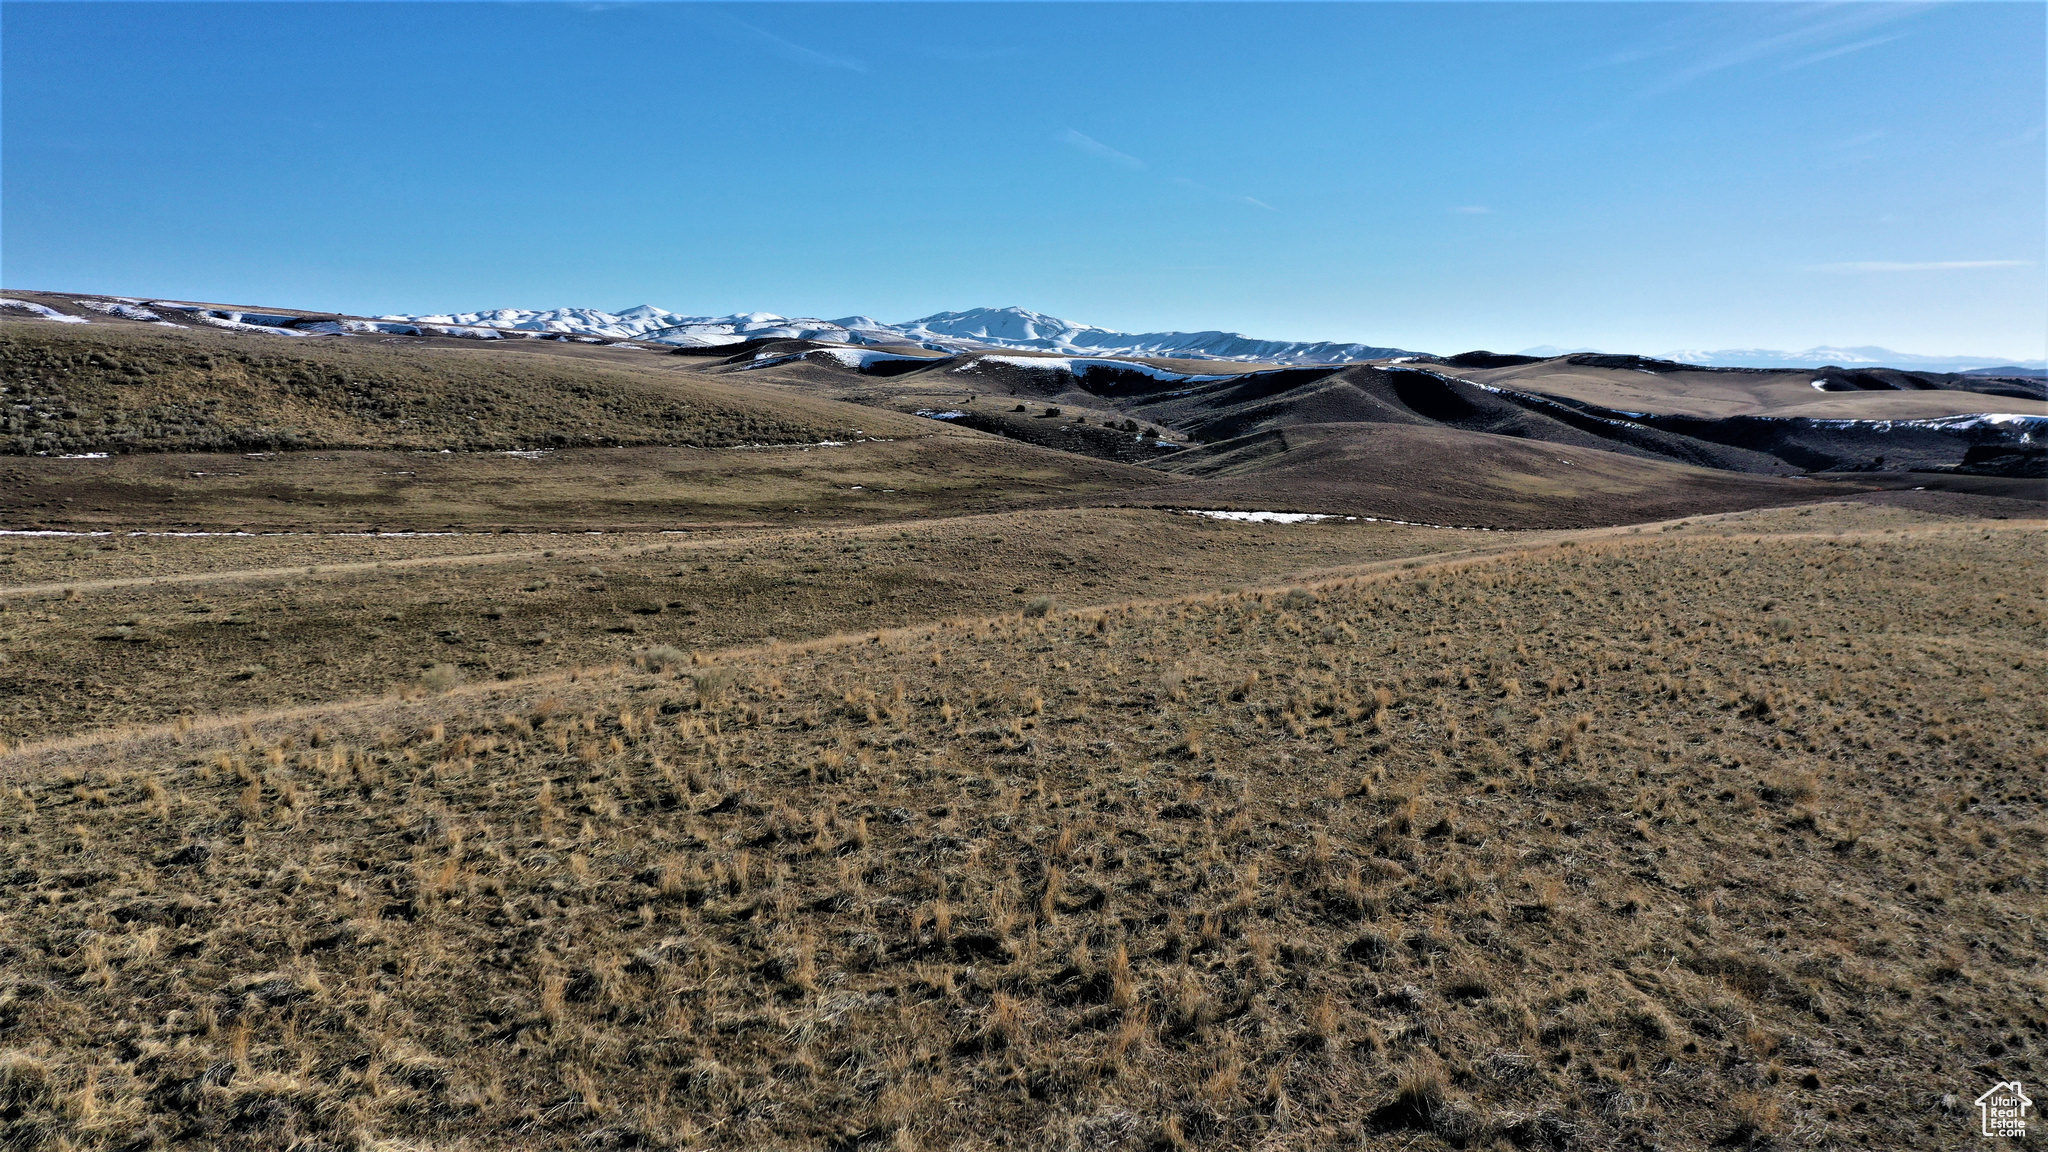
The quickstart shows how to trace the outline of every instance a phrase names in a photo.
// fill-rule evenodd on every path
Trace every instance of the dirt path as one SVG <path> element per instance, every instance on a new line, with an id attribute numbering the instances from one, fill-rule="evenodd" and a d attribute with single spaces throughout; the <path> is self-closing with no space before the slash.
<path id="1" fill-rule="evenodd" d="M 392 692 L 265 710 L 194 718 L 184 721 L 88 731 L 0 748 L 0 779 L 110 745 L 149 743 L 186 744 L 194 738 L 229 730 L 252 732 L 257 728 L 321 718 L 360 728 L 387 722 L 362 715 L 377 708 L 407 709 L 435 702 L 467 701 L 473 706 L 525 696 L 542 687 L 562 692 L 570 684 L 610 685 L 624 673 L 619 665 L 558 668 L 514 679 L 460 687 L 438 695 L 422 696 Z M 1462 549 L 1307 570 L 1248 586 L 1243 591 L 1267 591 L 1432 570 L 1554 549 L 1564 543 L 1618 540 L 1651 543 L 1668 523 L 1706 529 L 1750 513 L 1732 512 L 1643 525 L 1549 532 Z M 1965 532 L 2039 532 L 2048 529 L 2048 520 L 1935 523 L 1896 527 L 1757 533 L 1759 539 L 1881 539 Z M 714 661 L 741 659 L 767 652 L 821 651 L 923 632 L 941 626 L 934 622 L 839 633 L 804 641 L 740 645 L 705 653 Z M 269 568 L 169 577 L 3 588 L 0 595 L 63 589 L 304 577 L 304 568 Z M 526 550 L 325 566 L 315 575 L 376 568 L 423 567 L 456 562 L 503 562 L 540 555 L 540 550 Z M 1085 613 L 1123 607 L 1172 604 L 1212 593 L 1196 591 L 1078 605 L 1068 611 Z M 619 554 L 617 549 L 588 548 L 570 554 Z M 635 553 L 667 545 L 646 544 Z M 719 541 L 741 543 L 742 536 Z"/>
<path id="2" fill-rule="evenodd" d="M 497 564 L 545 558 L 555 560 L 596 555 L 640 555 L 657 548 L 670 547 L 688 537 L 669 537 L 657 542 L 645 542 L 645 534 L 634 534 L 635 545 L 595 545 L 570 547 L 522 548 L 514 550 L 473 552 L 368 561 L 318 562 L 309 565 L 220 570 L 187 574 L 113 578 L 0 586 L 0 598 L 83 592 L 142 586 L 171 586 L 268 580 L 284 578 L 331 577 L 366 571 L 433 567 L 464 563 Z M 707 536 L 701 542 L 735 543 L 753 540 L 753 536 Z M 768 525 L 746 525 L 750 529 L 764 528 Z M 613 538 L 625 539 L 624 533 Z"/>
<path id="3" fill-rule="evenodd" d="M 425 698 L 393 692 L 258 711 L 197 717 L 171 722 L 87 731 L 41 740 L 25 741 L 0 751 L 0 777 L 46 762 L 44 758 L 111 745 L 151 742 L 186 743 L 194 738 L 231 730 L 246 730 L 319 718 L 334 720 L 380 707 L 405 708 L 432 701 L 467 700 L 474 704 L 527 695 L 539 687 L 557 688 L 574 683 L 611 683 L 623 672 L 617 665 L 555 669 L 519 678 L 460 687 Z M 1400 571 L 1425 571 L 1554 546 L 1567 533 L 1540 541 L 1524 541 L 1309 570 L 1246 587 L 1244 591 L 1277 591 L 1292 587 L 1393 574 Z M 705 653 L 713 660 L 741 659 L 773 650 L 783 652 L 821 651 L 938 628 L 937 622 L 839 633 L 804 641 L 741 645 Z M 1120 607 L 1170 604 L 1209 592 L 1187 592 L 1157 597 L 1129 598 L 1075 606 L 1068 611 L 1084 613 Z M 211 577 L 258 579 L 275 575 L 304 576 L 304 569 L 267 569 L 207 574 Z M 155 580 L 99 582 L 103 586 L 154 584 Z M 424 558 L 406 563 L 425 564 L 448 559 L 478 559 L 477 557 Z M 518 557 L 530 553 L 485 554 L 485 559 Z M 61 587 L 87 589 L 94 585 L 81 583 Z"/>
<path id="4" fill-rule="evenodd" d="M 586 546 L 532 547 L 405 558 L 211 571 L 194 573 L 0 585 L 0 599 L 150 586 L 178 586 L 331 577 L 369 571 L 432 568 L 464 564 L 502 564 L 529 560 L 634 555 L 679 544 L 735 546 L 790 530 L 767 524 L 718 525 L 649 541 L 647 533 L 613 534 L 611 539 L 635 541 L 627 545 L 592 542 Z M 1565 539 L 1591 540 L 1649 534 L 1675 524 L 1700 528 L 1750 515 L 1755 509 L 1631 525 L 1586 529 L 1525 530 L 1528 534 L 1543 533 L 1545 543 Z M 1406 558 L 1401 561 L 1498 554 L 1532 546 L 1531 536 L 1517 532 L 1499 544 Z M 1968 530 L 2030 530 L 2048 526 L 2048 520 L 1969 521 Z M 1773 537 L 1798 538 L 1841 535 L 1837 531 L 1819 530 L 1804 533 L 1772 532 Z M 1955 525 L 1930 524 L 1898 529 L 1912 532 L 1959 527 Z M 845 526 L 846 532 L 874 528 L 901 529 L 905 524 Z M 1316 578 L 1316 569 L 1299 574 L 1294 582 Z M 1452 528 L 1456 526 L 1415 524 L 1419 527 Z M 1802 506 L 1790 506 L 1772 511 L 1788 511 Z"/>

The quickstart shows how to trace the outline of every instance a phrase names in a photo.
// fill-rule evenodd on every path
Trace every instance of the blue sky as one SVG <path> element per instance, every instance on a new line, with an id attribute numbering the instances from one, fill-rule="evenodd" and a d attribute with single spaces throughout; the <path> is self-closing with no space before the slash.
<path id="1" fill-rule="evenodd" d="M 566 305 L 905 319 L 939 310 L 1015 304 L 1123 330 L 1226 328 L 1270 338 L 1358 340 L 1438 352 L 1547 344 L 1628 350 L 1878 344 L 1909 353 L 2048 354 L 2043 215 L 2048 213 L 2048 6 L 2037 4 L 770 4 L 15 3 L 0 5 L 0 280 L 14 286 L 383 313 Z"/>

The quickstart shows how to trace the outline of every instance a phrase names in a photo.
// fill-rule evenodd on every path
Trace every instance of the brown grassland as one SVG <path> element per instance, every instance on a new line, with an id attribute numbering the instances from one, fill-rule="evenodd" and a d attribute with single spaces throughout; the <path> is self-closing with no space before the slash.
<path id="1" fill-rule="evenodd" d="M 0 736 L 28 736 L 321 702 L 410 688 L 438 664 L 471 681 L 503 680 L 576 665 L 614 663 L 652 645 L 710 649 L 923 622 L 947 615 L 1018 610 L 1040 595 L 1075 603 L 1206 590 L 1227 584 L 1282 579 L 1336 565 L 1485 546 L 1498 536 L 1387 524 L 1273 525 L 1226 523 L 1148 509 L 1021 513 L 823 530 L 531 536 L 179 538 L 159 537 L 0 537 Z"/>
<path id="2" fill-rule="evenodd" d="M 195 452 L 328 448 L 511 449 L 631 444 L 713 446 L 848 439 L 863 425 L 908 427 L 913 420 L 792 395 L 769 413 L 743 388 L 701 376 L 678 376 L 673 359 L 642 350 L 550 345 L 535 350 L 450 340 L 362 342 L 315 338 L 261 340 L 203 329 L 177 332 L 135 324 L 60 325 L 16 320 L 0 325 L 0 365 L 7 407 L 0 415 L 0 450 Z"/>
<path id="3" fill-rule="evenodd" d="M 253 336 L 98 320 L 0 324 L 0 816 L 0 1148 L 316 1150 L 679 1149 L 1945 1148 L 1976 1139 L 1971 1099 L 1995 1080 L 2038 1080 L 2047 1040 L 2048 608 L 2039 483 L 1934 472 L 1753 476 L 1480 427 L 1313 419 L 1200 445 L 1054 373 L 862 375 L 826 364 L 543 342 Z M 1803 379 L 1569 372 L 1558 392 L 1632 403 L 1638 389 L 1705 410 L 1975 411 L 1969 392 L 1819 394 Z M 1186 515 L 1187 508 L 1289 509 L 1508 529 L 1485 533 L 1388 522 L 1232 523 Z"/>
<path id="4" fill-rule="evenodd" d="M 668 538 L 20 539 L 7 541 L 8 747 L 0 764 L 0 1144 L 67 1149 L 1102 1148 L 1939 1148 L 1975 1139 L 1969 1099 L 1997 1078 L 2036 1079 L 2048 1040 L 2043 794 L 2048 725 L 2041 525 L 1840 502 L 1612 531 L 1486 536 L 1335 523 L 1262 527 L 1135 511 L 1020 512 L 939 522 Z"/>

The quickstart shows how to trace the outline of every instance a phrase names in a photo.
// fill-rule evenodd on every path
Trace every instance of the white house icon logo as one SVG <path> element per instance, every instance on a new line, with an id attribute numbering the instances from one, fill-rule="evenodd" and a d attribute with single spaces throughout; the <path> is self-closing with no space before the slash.
<path id="1" fill-rule="evenodd" d="M 1974 1101 L 1980 1110 L 1983 1135 L 1987 1137 L 2001 1136 L 2023 1138 L 2026 1133 L 2026 1114 L 2033 1102 L 2023 1091 L 2021 1083 L 2017 1080 L 1995 1084 Z"/>

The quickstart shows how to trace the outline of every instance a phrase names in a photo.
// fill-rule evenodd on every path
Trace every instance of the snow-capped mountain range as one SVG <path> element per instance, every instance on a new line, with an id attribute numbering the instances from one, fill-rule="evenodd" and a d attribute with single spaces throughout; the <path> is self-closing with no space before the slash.
<path id="1" fill-rule="evenodd" d="M 437 315 L 384 316 L 379 320 L 479 332 L 516 331 L 613 340 L 649 341 L 688 347 L 713 347 L 760 339 L 801 339 L 869 346 L 912 345 L 945 352 L 1024 350 L 1057 354 L 1238 361 L 1292 365 L 1331 364 L 1420 355 L 1409 350 L 1356 343 L 1264 340 L 1224 331 L 1129 333 L 1073 322 L 1015 306 L 939 313 L 895 324 L 860 315 L 829 320 L 756 312 L 717 317 L 688 316 L 643 304 L 617 313 L 577 307 L 548 310 L 508 309 Z M 1656 358 L 1710 366 L 1803 369 L 1824 367 L 1888 367 L 1947 373 L 2008 366 L 2040 371 L 2048 361 L 1966 356 L 1930 356 L 1895 352 L 1882 347 L 1821 347 L 1794 352 L 1761 349 L 1681 350 L 1662 353 Z M 1523 354 L 1550 357 L 1598 349 L 1544 347 L 1525 349 Z"/>
<path id="2" fill-rule="evenodd" d="M 1313 365 L 1419 357 L 1424 353 L 1358 343 L 1263 340 L 1225 331 L 1128 333 L 1069 321 L 1017 307 L 942 312 L 895 325 L 860 315 L 830 320 L 756 312 L 717 317 L 687 316 L 644 304 L 616 313 L 587 308 L 509 309 L 430 315 L 389 315 L 371 319 L 298 315 L 165 300 L 112 297 L 69 302 L 100 314 L 179 327 L 151 309 L 170 311 L 193 324 L 294 337 L 321 335 L 444 335 L 476 338 L 535 337 L 594 343 L 630 341 L 713 348 L 762 339 L 799 339 L 883 348 L 911 346 L 951 353 L 1030 351 L 1061 356 L 1128 357 Z M 1792 369 L 1883 367 L 1934 372 L 2041 375 L 2048 372 L 2048 360 L 1979 356 L 1935 356 L 1901 353 L 1877 346 L 1821 346 L 1798 352 L 1758 349 L 1681 350 L 1662 353 L 1658 359 L 1705 366 Z M 38 302 L 0 298 L 0 311 L 68 323 L 92 322 Z M 1602 351 L 1594 348 L 1542 346 L 1524 349 L 1521 354 L 1545 358 Z"/>
<path id="3" fill-rule="evenodd" d="M 1222 360 L 1288 364 L 1324 364 L 1418 355 L 1407 350 L 1353 343 L 1261 340 L 1222 331 L 1127 333 L 1067 321 L 1021 308 L 980 308 L 962 312 L 943 312 L 894 325 L 861 315 L 836 319 L 796 318 L 761 312 L 695 318 L 644 305 L 614 313 L 578 308 L 547 310 L 502 309 L 468 313 L 384 316 L 380 320 L 436 327 L 507 330 L 665 343 L 680 346 L 713 347 L 760 339 L 800 339 L 873 346 L 910 345 L 954 353 L 1008 348 L 1052 353 Z"/>

